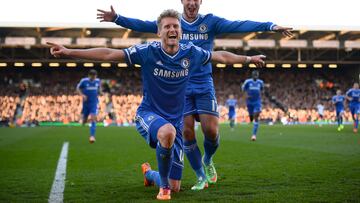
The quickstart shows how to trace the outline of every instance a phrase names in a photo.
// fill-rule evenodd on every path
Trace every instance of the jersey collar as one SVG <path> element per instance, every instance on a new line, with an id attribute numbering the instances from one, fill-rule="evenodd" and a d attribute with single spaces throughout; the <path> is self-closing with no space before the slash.
<path id="1" fill-rule="evenodd" d="M 188 24 L 191 25 L 197 22 L 200 17 L 200 14 L 198 14 L 196 19 L 192 22 L 188 22 L 183 16 L 183 13 L 181 16 L 182 21 L 183 21 Z"/>
<path id="2" fill-rule="evenodd" d="M 180 51 L 180 46 L 179 44 L 179 48 L 177 52 L 175 52 L 177 53 L 173 55 L 169 55 L 168 52 L 167 54 L 160 43 L 161 50 L 164 54 L 170 58 L 172 58 L 172 59 L 176 57 Z"/>

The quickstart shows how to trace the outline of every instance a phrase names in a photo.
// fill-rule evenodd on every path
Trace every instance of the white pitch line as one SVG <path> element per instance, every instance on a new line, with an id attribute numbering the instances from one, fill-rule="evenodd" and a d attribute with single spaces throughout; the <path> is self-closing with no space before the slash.
<path id="1" fill-rule="evenodd" d="M 48 202 L 51 203 L 62 203 L 63 201 L 63 194 L 65 187 L 66 170 L 68 151 L 68 147 L 69 143 L 68 142 L 64 142 L 59 159 L 54 179 L 49 198 Z"/>

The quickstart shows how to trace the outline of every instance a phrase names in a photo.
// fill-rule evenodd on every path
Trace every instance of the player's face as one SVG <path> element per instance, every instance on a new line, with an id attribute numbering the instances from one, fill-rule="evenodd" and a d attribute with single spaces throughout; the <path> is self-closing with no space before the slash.
<path id="1" fill-rule="evenodd" d="M 231 94 L 229 97 L 231 99 L 235 98 L 233 97 L 235 96 Z"/>
<path id="2" fill-rule="evenodd" d="M 252 77 L 255 81 L 256 80 L 259 78 L 259 73 L 257 72 L 252 72 Z"/>
<path id="3" fill-rule="evenodd" d="M 179 20 L 176 18 L 168 17 L 161 19 L 161 27 L 158 32 L 159 37 L 160 37 L 163 44 L 167 46 L 174 46 L 179 44 L 179 42 L 181 34 L 181 29 Z"/>
<path id="4" fill-rule="evenodd" d="M 353 88 L 355 89 L 359 89 L 359 84 L 358 83 L 354 83 Z"/>
<path id="5" fill-rule="evenodd" d="M 195 19 L 197 17 L 200 6 L 202 2 L 202 0 L 182 0 L 183 8 L 183 12 L 186 17 L 190 19 Z"/>
<path id="6" fill-rule="evenodd" d="M 341 90 L 337 90 L 336 94 L 339 95 L 341 95 Z"/>
<path id="7" fill-rule="evenodd" d="M 95 80 L 96 79 L 96 75 L 94 74 L 89 74 L 90 81 L 91 80 Z"/>

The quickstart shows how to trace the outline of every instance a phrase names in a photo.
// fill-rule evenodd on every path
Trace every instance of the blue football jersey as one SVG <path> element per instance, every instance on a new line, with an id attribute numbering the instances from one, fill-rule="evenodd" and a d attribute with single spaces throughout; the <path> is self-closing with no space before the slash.
<path id="1" fill-rule="evenodd" d="M 251 79 L 253 78 L 245 80 L 245 81 L 241 89 L 247 93 L 247 102 L 255 103 L 256 102 L 261 102 L 261 93 L 264 87 L 264 82 L 261 80 L 260 79 L 255 80 Z"/>
<path id="2" fill-rule="evenodd" d="M 214 41 L 216 35 L 227 33 L 253 32 L 262 31 L 268 31 L 272 30 L 275 24 L 271 22 L 266 22 L 242 21 L 230 21 L 212 14 L 202 15 L 199 14 L 196 20 L 190 23 L 186 21 L 183 17 L 181 18 L 182 36 L 181 43 L 191 42 L 197 46 L 209 51 L 213 51 Z M 192 73 L 188 86 L 188 92 L 201 93 L 213 89 L 213 80 L 211 76 L 212 70 L 211 62 L 202 66 L 201 66 Z M 146 32 L 157 33 L 158 30 L 156 21 L 144 21 L 118 15 L 114 22 L 120 26 L 141 32 Z"/>
<path id="3" fill-rule="evenodd" d="M 229 111 L 230 112 L 235 112 L 235 108 L 237 104 L 237 100 L 235 99 L 228 99 L 226 102 L 227 107 L 228 105 Z"/>
<path id="4" fill-rule="evenodd" d="M 345 96 L 341 95 L 336 95 L 332 97 L 332 101 L 335 105 L 336 109 L 342 109 L 344 108 Z"/>
<path id="5" fill-rule="evenodd" d="M 349 89 L 346 94 L 346 96 L 351 97 L 352 99 L 349 104 L 350 105 L 359 105 L 360 103 L 360 89 L 355 89 L 351 88 L 353 89 Z"/>
<path id="6" fill-rule="evenodd" d="M 190 73 L 193 69 L 197 69 L 201 66 L 208 63 L 211 58 L 211 52 L 205 50 L 193 45 L 192 43 L 184 44 L 180 44 L 178 52 L 174 55 L 167 54 L 162 48 L 160 42 L 153 42 L 148 44 L 136 45 L 124 50 L 127 63 L 131 65 L 136 64 L 141 65 L 143 88 L 143 100 L 139 108 L 145 108 L 154 112 L 161 116 L 170 122 L 174 123 L 178 123 L 182 121 L 185 99 L 185 92 Z"/>
<path id="7" fill-rule="evenodd" d="M 100 79 L 96 78 L 95 80 L 91 80 L 87 77 L 81 79 L 77 86 L 77 88 L 81 90 L 81 92 L 87 96 L 87 100 L 83 102 L 92 103 L 98 103 L 98 96 L 100 92 Z"/>

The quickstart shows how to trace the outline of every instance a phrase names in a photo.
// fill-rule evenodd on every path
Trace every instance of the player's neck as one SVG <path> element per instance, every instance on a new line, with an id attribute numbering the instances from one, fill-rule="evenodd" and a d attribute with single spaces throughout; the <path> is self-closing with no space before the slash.
<path id="1" fill-rule="evenodd" d="M 162 43 L 162 48 L 166 53 L 170 55 L 174 55 L 178 52 L 179 48 L 179 44 L 173 45 L 167 45 L 164 43 Z"/>
<path id="2" fill-rule="evenodd" d="M 182 16 L 185 21 L 189 23 L 191 23 L 195 21 L 198 17 L 198 13 L 195 17 L 190 17 L 185 14 L 185 11 Z"/>

